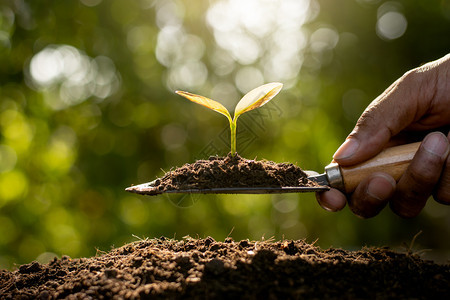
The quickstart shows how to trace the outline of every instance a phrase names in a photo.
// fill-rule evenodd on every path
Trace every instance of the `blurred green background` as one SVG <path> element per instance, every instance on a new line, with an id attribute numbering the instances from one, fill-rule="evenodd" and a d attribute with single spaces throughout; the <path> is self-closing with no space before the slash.
<path id="1" fill-rule="evenodd" d="M 450 209 L 430 201 L 419 217 L 405 221 L 386 209 L 376 218 L 361 221 L 346 209 L 338 213 L 328 213 L 318 206 L 313 194 L 245 196 L 173 196 L 146 197 L 125 193 L 124 188 L 130 185 L 150 181 L 176 166 L 215 154 L 224 155 L 229 151 L 227 119 L 172 93 L 177 89 L 198 93 L 220 101 L 230 108 L 249 90 L 266 82 L 281 81 L 285 88 L 272 102 L 241 117 L 238 123 L 238 151 L 243 157 L 293 162 L 305 169 L 322 171 L 365 107 L 397 78 L 410 69 L 447 54 L 450 48 L 450 1 L 310 0 L 209 0 L 191 1 L 169 0 L 80 0 L 62 1 L 0 0 L 0 267 L 10 269 L 33 260 L 44 262 L 56 255 L 89 256 L 140 238 L 166 236 L 180 239 L 184 236 L 244 239 L 304 239 L 326 248 L 332 246 L 355 250 L 365 245 L 401 247 L 421 231 L 413 250 L 432 249 L 426 257 L 445 261 L 450 255 Z"/>

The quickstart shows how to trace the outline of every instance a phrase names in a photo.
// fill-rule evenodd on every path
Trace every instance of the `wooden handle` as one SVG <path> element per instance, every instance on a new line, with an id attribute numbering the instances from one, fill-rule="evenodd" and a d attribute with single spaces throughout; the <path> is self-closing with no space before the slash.
<path id="1" fill-rule="evenodd" d="M 340 169 L 343 180 L 346 193 L 350 193 L 354 191 L 359 183 L 371 174 L 375 172 L 382 172 L 390 174 L 397 182 L 401 176 L 406 170 L 420 145 L 420 141 L 416 143 L 408 144 L 385 149 L 376 156 L 362 163 L 348 167 L 344 167 L 340 166 Z"/>

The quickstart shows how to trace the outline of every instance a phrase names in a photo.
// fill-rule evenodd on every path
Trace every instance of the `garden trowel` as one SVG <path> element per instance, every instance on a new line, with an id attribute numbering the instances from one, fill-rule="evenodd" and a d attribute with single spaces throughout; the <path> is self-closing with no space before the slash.
<path id="1" fill-rule="evenodd" d="M 316 192 L 329 190 L 331 188 L 335 188 L 345 193 L 349 193 L 353 192 L 359 183 L 371 174 L 375 172 L 384 172 L 389 174 L 397 181 L 405 171 L 417 150 L 420 144 L 420 142 L 388 148 L 385 149 L 376 156 L 362 163 L 348 167 L 341 166 L 336 163 L 332 163 L 325 167 L 325 172 L 322 174 L 312 171 L 305 171 L 308 175 L 308 179 L 313 182 L 308 186 L 280 187 L 239 187 L 200 189 L 170 190 L 158 190 L 155 186 L 156 180 L 146 183 L 126 188 L 126 191 L 139 194 L 148 195 L 154 195 L 174 193 L 225 194 L 258 194 L 281 193 Z"/>

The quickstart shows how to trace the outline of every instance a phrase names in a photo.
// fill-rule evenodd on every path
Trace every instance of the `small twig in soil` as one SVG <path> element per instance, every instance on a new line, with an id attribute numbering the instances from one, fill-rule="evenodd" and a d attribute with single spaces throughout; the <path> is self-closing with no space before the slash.
<path id="1" fill-rule="evenodd" d="M 132 237 L 136 238 L 137 240 L 143 242 L 148 241 L 148 237 L 142 238 L 134 234 L 132 234 Z"/>
<path id="2" fill-rule="evenodd" d="M 100 254 L 100 256 L 108 253 L 108 252 L 98 249 L 100 248 L 95 248 L 96 252 L 96 255 L 94 256 L 98 257 Z"/>
<path id="3" fill-rule="evenodd" d="M 272 243 L 275 241 L 275 236 L 271 236 L 269 239 L 265 240 L 265 242 Z M 264 235 L 261 240 L 264 241 Z"/>
<path id="4" fill-rule="evenodd" d="M 317 241 L 318 243 L 319 238 L 317 238 L 317 239 L 313 241 L 310 245 L 314 246 Z"/>
<path id="5" fill-rule="evenodd" d="M 404 242 L 404 250 L 405 248 L 406 255 L 411 256 L 417 255 L 419 256 L 423 254 L 424 252 L 431 251 L 431 249 L 426 249 L 415 251 L 413 249 L 415 243 L 419 235 L 424 231 L 420 230 L 417 234 L 414 235 L 409 245 Z"/>
<path id="6" fill-rule="evenodd" d="M 234 230 L 235 227 L 233 226 L 231 230 L 227 236 L 227 238 L 229 238 Z"/>
<path id="7" fill-rule="evenodd" d="M 411 242 L 409 246 L 408 252 L 412 252 L 412 249 L 417 238 L 423 231 L 421 230 L 416 234 L 414 235 Z"/>

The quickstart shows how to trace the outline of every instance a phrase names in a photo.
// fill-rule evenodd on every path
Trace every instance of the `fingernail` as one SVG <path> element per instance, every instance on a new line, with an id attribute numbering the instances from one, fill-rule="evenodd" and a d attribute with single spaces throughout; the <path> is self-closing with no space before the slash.
<path id="1" fill-rule="evenodd" d="M 385 174 L 376 174 L 370 181 L 367 187 L 366 191 L 368 195 L 376 199 L 380 200 L 384 200 L 391 196 L 391 195 L 394 190 L 396 183 L 392 177 L 384 175 Z"/>
<path id="2" fill-rule="evenodd" d="M 324 202 L 326 203 L 321 203 L 322 208 L 323 208 L 328 211 L 332 212 L 336 212 L 342 209 L 343 208 L 337 207 L 339 206 L 334 203 L 328 203 Z"/>
<path id="3" fill-rule="evenodd" d="M 335 212 L 339 211 L 337 209 L 333 207 L 333 208 L 328 206 L 327 204 L 321 204 L 322 208 L 326 210 L 327 211 L 331 212 Z"/>
<path id="4" fill-rule="evenodd" d="M 319 204 L 326 210 L 332 212 L 336 212 L 341 210 L 345 207 L 346 203 L 346 198 L 339 191 L 332 189 L 329 191 L 320 193 L 316 193 L 316 198 Z M 327 198 L 322 200 L 320 196 L 324 194 L 322 193 L 327 193 Z"/>
<path id="5" fill-rule="evenodd" d="M 349 138 L 340 146 L 333 156 L 334 160 L 343 160 L 349 158 L 355 154 L 359 147 L 359 141 L 354 138 Z"/>
<path id="6" fill-rule="evenodd" d="M 327 211 L 333 212 L 337 211 L 336 210 L 328 205 L 328 203 L 324 202 L 321 201 L 320 197 L 320 193 L 316 193 L 316 199 L 320 206 Z"/>
<path id="7" fill-rule="evenodd" d="M 449 143 L 446 136 L 443 134 L 439 132 L 435 132 L 428 135 L 427 135 L 422 144 L 423 147 L 426 151 L 439 157 L 445 157 L 448 155 L 449 149 Z"/>

